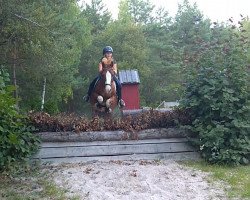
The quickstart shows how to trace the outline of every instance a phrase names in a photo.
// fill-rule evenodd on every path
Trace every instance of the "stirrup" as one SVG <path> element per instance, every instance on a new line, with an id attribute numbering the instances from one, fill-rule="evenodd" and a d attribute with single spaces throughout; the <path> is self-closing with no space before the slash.
<path id="1" fill-rule="evenodd" d="M 125 103 L 124 100 L 120 99 L 118 104 L 119 104 L 120 109 L 121 108 L 125 107 Z"/>

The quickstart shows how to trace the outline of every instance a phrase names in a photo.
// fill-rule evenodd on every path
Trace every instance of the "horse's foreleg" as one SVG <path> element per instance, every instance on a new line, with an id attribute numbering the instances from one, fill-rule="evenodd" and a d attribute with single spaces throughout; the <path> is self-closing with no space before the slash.
<path id="1" fill-rule="evenodd" d="M 100 104 L 104 103 L 103 102 L 103 97 L 99 95 L 97 97 L 97 102 Z"/>

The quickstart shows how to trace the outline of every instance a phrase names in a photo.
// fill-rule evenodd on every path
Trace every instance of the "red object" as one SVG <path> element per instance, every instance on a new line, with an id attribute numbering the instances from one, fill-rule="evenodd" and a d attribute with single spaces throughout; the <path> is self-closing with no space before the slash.
<path id="1" fill-rule="evenodd" d="M 140 108 L 139 95 L 139 84 L 122 84 L 122 98 L 125 102 L 126 106 L 122 109 L 127 110 L 131 110 L 138 109 Z"/>
<path id="2" fill-rule="evenodd" d="M 135 110 L 140 108 L 139 95 L 139 85 L 140 81 L 138 71 L 135 69 L 131 69 L 129 70 L 120 70 L 119 73 L 119 79 L 122 86 L 122 98 L 125 102 L 125 107 L 122 109 L 125 110 Z"/>

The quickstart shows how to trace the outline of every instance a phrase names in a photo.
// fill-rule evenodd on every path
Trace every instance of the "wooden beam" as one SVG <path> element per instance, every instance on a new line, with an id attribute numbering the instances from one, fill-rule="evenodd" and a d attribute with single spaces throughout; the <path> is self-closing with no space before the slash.
<path id="1" fill-rule="evenodd" d="M 194 151 L 193 147 L 192 147 L 185 142 L 165 142 L 153 141 L 150 143 L 136 143 L 119 144 L 87 145 L 83 144 L 80 146 L 63 146 L 59 145 L 55 147 L 45 147 L 41 148 L 39 152 L 34 158 L 51 158 L 72 157 L 82 157 L 105 156 L 117 156 L 121 155 L 144 154 L 166 153 L 185 152 L 192 152 Z"/>
<path id="2" fill-rule="evenodd" d="M 69 163 L 91 162 L 95 162 L 99 161 L 106 162 L 120 160 L 118 161 L 131 160 L 164 160 L 169 159 L 177 161 L 190 160 L 198 160 L 200 159 L 200 155 L 196 152 L 182 152 L 180 153 L 167 153 L 147 154 L 134 154 L 130 155 L 114 156 L 105 156 L 85 157 L 79 157 L 59 158 L 52 158 L 42 159 L 41 162 L 44 163 L 50 163 L 56 165 L 56 164 Z"/>
<path id="3" fill-rule="evenodd" d="M 166 143 L 180 143 L 187 142 L 189 141 L 185 138 L 171 138 L 167 139 L 159 139 L 135 140 L 117 141 L 104 141 L 84 142 L 44 142 L 41 144 L 41 148 L 48 148 L 55 147 L 53 148 L 60 147 L 69 147 L 74 146 L 72 147 L 83 146 L 107 146 L 114 145 L 133 144 L 147 144 Z"/>
<path id="4" fill-rule="evenodd" d="M 80 142 L 101 141 L 110 141 L 129 140 L 140 139 L 138 140 L 151 139 L 176 138 L 181 138 L 185 137 L 190 134 L 185 130 L 177 128 L 162 128 L 158 129 L 147 129 L 132 133 L 133 132 L 126 132 L 121 130 L 113 131 L 93 131 L 76 133 L 74 132 L 46 132 L 34 133 L 39 136 L 43 142 Z"/>

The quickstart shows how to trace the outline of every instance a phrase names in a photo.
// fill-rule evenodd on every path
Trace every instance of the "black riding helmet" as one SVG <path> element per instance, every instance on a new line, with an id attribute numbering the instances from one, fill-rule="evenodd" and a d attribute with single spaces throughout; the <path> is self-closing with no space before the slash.
<path id="1" fill-rule="evenodd" d="M 113 52 L 113 48 L 110 46 L 106 46 L 103 50 L 103 55 L 108 52 L 114 53 Z"/>

